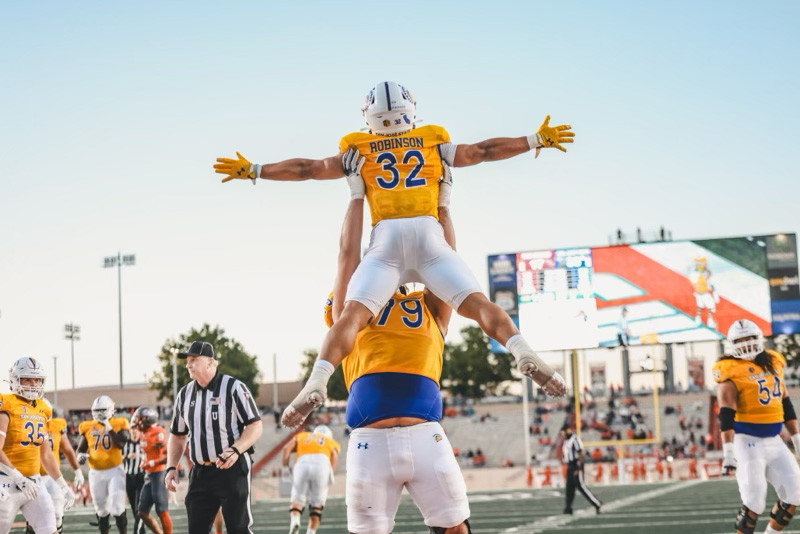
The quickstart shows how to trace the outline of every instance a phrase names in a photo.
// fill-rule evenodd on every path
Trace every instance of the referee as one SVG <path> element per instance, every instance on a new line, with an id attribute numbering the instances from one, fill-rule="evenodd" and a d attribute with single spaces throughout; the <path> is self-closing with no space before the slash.
<path id="1" fill-rule="evenodd" d="M 144 473 L 140 466 L 141 458 L 141 449 L 138 441 L 128 440 L 122 448 L 123 466 L 126 476 L 126 491 L 133 514 L 134 522 L 134 534 L 142 534 L 144 531 L 144 527 L 137 513 L 139 496 L 144 483 Z"/>
<path id="2" fill-rule="evenodd" d="M 583 448 L 580 439 L 574 434 L 572 427 L 566 427 L 563 429 L 564 439 L 562 446 L 562 461 L 567 465 L 566 476 L 566 505 L 563 513 L 568 514 L 573 514 L 572 505 L 577 487 L 586 499 L 594 506 L 597 513 L 600 513 L 600 509 L 602 504 L 592 492 L 585 486 L 583 474 Z"/>
<path id="3" fill-rule="evenodd" d="M 260 414 L 248 389 L 241 381 L 218 372 L 215 351 L 208 342 L 194 341 L 187 352 L 179 353 L 178 357 L 186 359 L 186 367 L 192 381 L 181 389 L 176 400 L 168 444 L 168 456 L 165 483 L 168 490 L 177 491 L 176 467 L 188 441 L 190 458 L 193 463 L 189 477 L 189 484 L 185 500 L 188 518 L 188 533 L 207 533 L 211 529 L 217 510 L 221 508 L 227 532 L 231 534 L 250 534 L 253 521 L 250 509 L 250 483 L 252 446 L 262 433 Z"/>

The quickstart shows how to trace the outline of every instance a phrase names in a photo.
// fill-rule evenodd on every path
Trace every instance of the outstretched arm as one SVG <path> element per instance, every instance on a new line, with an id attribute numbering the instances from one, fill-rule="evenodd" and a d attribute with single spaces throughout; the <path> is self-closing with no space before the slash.
<path id="1" fill-rule="evenodd" d="M 549 126 L 549 114 L 535 134 L 526 137 L 508 138 L 494 138 L 473 144 L 463 144 L 455 146 L 455 153 L 452 158 L 452 166 L 459 167 L 474 165 L 481 162 L 503 160 L 523 153 L 532 149 L 536 149 L 536 158 L 541 147 L 554 147 L 566 153 L 566 150 L 561 143 L 572 143 L 574 135 L 569 125 Z"/>
<path id="2" fill-rule="evenodd" d="M 222 180 L 223 183 L 233 179 L 249 179 L 254 181 L 258 178 L 281 181 L 300 181 L 310 179 L 322 180 L 339 178 L 345 175 L 341 160 L 341 155 L 334 156 L 322 159 L 314 159 L 294 158 L 275 163 L 261 164 L 253 164 L 237 152 L 237 159 L 225 158 L 217 158 L 214 168 L 216 173 L 226 175 Z"/>
<path id="3" fill-rule="evenodd" d="M 342 311 L 348 283 L 350 279 L 360 262 L 360 250 L 363 227 L 363 211 L 364 199 L 351 199 L 347 210 L 341 231 L 337 273 L 333 290 L 333 322 L 337 321 Z"/>

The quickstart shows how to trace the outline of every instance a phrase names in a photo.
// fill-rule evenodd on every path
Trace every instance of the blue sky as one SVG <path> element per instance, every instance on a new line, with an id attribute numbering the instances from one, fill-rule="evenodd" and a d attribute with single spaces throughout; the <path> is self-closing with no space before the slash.
<path id="1" fill-rule="evenodd" d="M 798 231 L 798 70 L 797 3 L 793 2 L 491 2 L 406 2 L 394 5 L 348 2 L 138 2 L 121 5 L 90 2 L 5 3 L 0 37 L 0 366 L 24 355 L 59 356 L 59 383 L 67 384 L 69 346 L 63 339 L 63 323 L 74 321 L 82 326 L 83 338 L 76 346 L 77 385 L 117 382 L 116 271 L 101 269 L 103 256 L 135 252 L 138 264 L 123 271 L 125 381 L 141 382 L 152 369 L 162 342 L 204 322 L 220 325 L 259 358 L 266 379 L 271 379 L 271 354 L 279 354 L 279 379 L 295 379 L 302 349 L 319 346 L 325 331 L 320 310 L 333 281 L 339 228 L 349 198 L 344 181 L 292 183 L 220 183 L 211 167 L 216 157 L 240 151 L 253 161 L 270 162 L 292 157 L 322 158 L 336 154 L 339 137 L 363 126 L 359 108 L 368 89 L 383 78 L 402 82 L 418 100 L 418 118 L 447 127 L 456 144 L 532 133 L 545 115 L 574 126 L 576 142 L 565 155 L 555 151 L 457 170 L 453 204 L 459 250 L 485 287 L 487 254 L 538 248 L 605 244 L 614 229 L 669 227 L 675 239 Z M 455 319 L 449 340 L 468 322 Z"/>

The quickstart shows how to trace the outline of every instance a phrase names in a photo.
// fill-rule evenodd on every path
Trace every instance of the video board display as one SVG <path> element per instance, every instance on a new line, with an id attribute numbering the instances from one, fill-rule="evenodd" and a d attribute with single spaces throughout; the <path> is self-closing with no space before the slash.
<path id="1" fill-rule="evenodd" d="M 734 320 L 748 318 L 760 326 L 765 334 L 800 332 L 800 291 L 798 280 L 796 235 L 792 234 L 646 243 L 601 247 L 539 250 L 489 256 L 490 297 L 512 316 L 533 347 L 539 351 L 652 343 L 669 343 L 721 339 Z"/>

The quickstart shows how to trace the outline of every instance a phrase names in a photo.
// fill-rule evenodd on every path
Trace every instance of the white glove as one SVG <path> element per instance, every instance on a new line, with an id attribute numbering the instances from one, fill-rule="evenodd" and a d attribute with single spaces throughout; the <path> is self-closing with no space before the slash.
<path id="1" fill-rule="evenodd" d="M 38 494 L 38 487 L 34 481 L 25 477 L 18 470 L 14 469 L 8 473 L 14 483 L 17 487 L 19 491 L 25 495 L 26 499 L 31 500 L 35 499 Z"/>
<path id="2" fill-rule="evenodd" d="M 792 434 L 791 439 L 793 444 L 794 450 L 795 455 L 800 456 L 800 434 Z"/>
<path id="3" fill-rule="evenodd" d="M 100 423 L 103 424 L 105 431 L 108 432 L 112 431 L 112 427 L 109 421 L 109 420 L 100 421 L 102 422 Z"/>
<path id="4" fill-rule="evenodd" d="M 10 494 L 9 493 L 7 489 L 1 486 L 0 487 L 0 502 L 5 502 L 8 498 Z"/>
<path id="5" fill-rule="evenodd" d="M 335 481 L 335 475 L 333 469 L 331 468 L 329 472 L 329 478 L 328 483 L 329 485 L 333 485 Z"/>
<path id="6" fill-rule="evenodd" d="M 85 465 L 88 459 L 88 453 L 83 452 L 79 452 L 77 455 L 77 460 L 80 466 L 81 465 Z"/>
<path id="7" fill-rule="evenodd" d="M 453 182 L 451 168 L 447 165 L 443 163 L 443 173 L 439 183 L 438 207 L 442 207 L 449 208 L 452 186 Z"/>
<path id="8" fill-rule="evenodd" d="M 734 447 L 733 443 L 723 443 L 723 452 L 722 471 L 724 476 L 731 476 L 735 474 L 737 467 L 738 463 L 735 457 L 734 452 Z"/>
<path id="9" fill-rule="evenodd" d="M 566 384 L 564 379 L 558 372 L 554 372 L 550 379 L 540 386 L 546 395 L 550 397 L 556 398 L 564 396 L 566 393 Z"/>
<path id="10" fill-rule="evenodd" d="M 75 496 L 73 492 L 67 484 L 63 476 L 63 475 L 54 481 L 59 488 L 63 495 L 65 500 L 65 510 L 69 510 L 73 505 L 75 500 Z"/>
<path id="11" fill-rule="evenodd" d="M 365 157 L 361 156 L 355 147 L 350 149 L 342 155 L 342 163 L 343 167 L 351 194 L 351 199 L 363 199 L 365 195 L 365 185 L 361 173 L 361 169 L 365 161 Z"/>
<path id="12" fill-rule="evenodd" d="M 76 489 L 76 490 L 80 490 L 83 485 L 85 481 L 84 476 L 81 470 L 80 469 L 76 469 L 74 474 L 73 483 Z"/>

